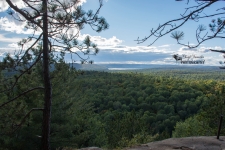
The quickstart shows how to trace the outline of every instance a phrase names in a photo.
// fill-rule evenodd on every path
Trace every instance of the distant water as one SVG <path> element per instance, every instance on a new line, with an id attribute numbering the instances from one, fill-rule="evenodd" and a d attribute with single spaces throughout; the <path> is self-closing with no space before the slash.
<path id="1" fill-rule="evenodd" d="M 166 69 L 164 70 L 173 69 L 188 69 L 186 68 L 193 69 L 205 69 L 210 70 L 214 69 L 219 70 L 219 67 L 218 66 L 214 66 L 198 65 L 176 65 L 178 64 L 174 65 L 164 65 L 148 64 L 99 64 L 101 65 L 98 64 L 99 66 L 103 66 L 107 68 L 109 69 L 107 70 L 133 70 L 150 69 Z"/>
<path id="2" fill-rule="evenodd" d="M 110 70 L 134 70 L 141 69 L 156 68 L 160 68 L 165 66 L 161 65 L 157 65 L 141 64 L 99 64 L 97 65 L 103 66 L 109 69 Z"/>
<path id="3" fill-rule="evenodd" d="M 142 69 L 144 68 L 108 68 L 108 70 L 135 70 Z"/>

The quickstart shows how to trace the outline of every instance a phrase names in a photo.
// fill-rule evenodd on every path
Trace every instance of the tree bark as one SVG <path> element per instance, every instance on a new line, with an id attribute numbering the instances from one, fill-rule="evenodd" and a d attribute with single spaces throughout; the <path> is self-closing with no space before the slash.
<path id="1" fill-rule="evenodd" d="M 49 57 L 48 38 L 48 26 L 47 7 L 47 1 L 49 0 L 43 0 L 43 8 L 44 12 L 43 17 L 43 70 L 44 86 L 45 90 L 44 97 L 44 108 L 43 113 L 42 132 L 42 149 L 45 150 L 50 150 L 50 128 L 51 110 L 52 92 L 51 82 L 50 81 L 49 62 Z"/>

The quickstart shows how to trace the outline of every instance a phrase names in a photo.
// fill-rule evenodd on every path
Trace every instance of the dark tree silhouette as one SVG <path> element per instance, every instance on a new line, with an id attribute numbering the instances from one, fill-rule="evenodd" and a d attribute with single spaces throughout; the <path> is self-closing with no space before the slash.
<path id="1" fill-rule="evenodd" d="M 44 108 L 34 108 L 22 119 L 21 124 L 31 112 L 35 110 L 43 110 L 42 137 L 42 150 L 49 150 L 50 148 L 49 142 L 50 136 L 51 109 L 52 97 L 52 90 L 50 74 L 50 70 L 49 68 L 52 60 L 57 52 L 66 53 L 76 54 L 80 58 L 82 63 L 86 63 L 89 59 L 89 55 L 96 55 L 99 51 L 97 45 L 91 42 L 90 36 L 86 37 L 84 41 L 80 43 L 78 39 L 79 35 L 79 31 L 83 28 L 85 24 L 90 25 L 91 28 L 97 32 L 100 32 L 108 28 L 108 24 L 104 18 L 98 16 L 99 12 L 103 5 L 103 1 L 99 0 L 99 8 L 94 12 L 90 10 L 86 12 L 79 6 L 80 0 L 23 0 L 24 6 L 26 7 L 20 8 L 11 0 L 6 0 L 6 2 L 9 6 L 8 12 L 15 20 L 28 23 L 24 28 L 33 30 L 33 35 L 32 35 L 18 43 L 21 48 L 13 57 L 9 53 L 1 63 L 1 70 L 7 70 L 12 72 L 16 72 L 16 75 L 12 77 L 8 77 L 6 82 L 8 86 L 2 92 L 9 92 L 15 90 L 19 80 L 25 74 L 30 73 L 37 63 L 41 62 L 43 69 L 43 79 L 44 83 L 42 87 L 35 87 L 23 92 L 0 105 L 0 107 L 4 107 L 5 105 L 9 105 L 19 97 L 35 90 L 44 89 Z M 93 61 L 89 61 L 89 63 L 93 63 Z M 30 45 L 29 47 L 25 45 Z"/>

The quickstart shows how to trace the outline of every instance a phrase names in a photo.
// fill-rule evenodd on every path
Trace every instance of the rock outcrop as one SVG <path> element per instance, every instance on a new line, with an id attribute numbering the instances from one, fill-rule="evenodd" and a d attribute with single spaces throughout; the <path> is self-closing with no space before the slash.
<path id="1" fill-rule="evenodd" d="M 158 141 L 140 145 L 128 148 L 125 149 L 127 150 L 225 150 L 225 136 L 221 136 L 219 140 L 215 138 L 217 137 L 215 136 L 198 136 L 200 137 L 195 137 L 177 138 L 172 138 L 161 141 Z"/>

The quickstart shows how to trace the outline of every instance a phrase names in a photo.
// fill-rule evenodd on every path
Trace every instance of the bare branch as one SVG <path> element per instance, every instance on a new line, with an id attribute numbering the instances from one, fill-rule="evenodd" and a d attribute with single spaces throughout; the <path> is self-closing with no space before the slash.
<path id="1" fill-rule="evenodd" d="M 35 18 L 33 18 L 30 16 L 29 16 L 21 10 L 21 9 L 14 5 L 13 4 L 11 1 L 12 0 L 6 0 L 6 1 L 10 7 L 14 9 L 14 10 L 20 14 L 27 20 L 33 23 L 41 28 L 42 28 L 40 24 L 33 19 Z"/>
<path id="2" fill-rule="evenodd" d="M 162 37 L 167 34 L 170 33 L 175 30 L 182 26 L 189 20 L 195 20 L 200 19 L 199 18 L 198 14 L 204 10 L 206 8 L 210 6 L 214 3 L 218 1 L 219 0 L 215 0 L 213 1 L 209 1 L 208 3 L 204 2 L 197 6 L 193 6 L 196 7 L 196 10 L 193 11 L 186 15 L 187 9 L 191 9 L 189 8 L 187 8 L 185 12 L 180 18 L 168 21 L 167 22 L 163 24 L 158 26 L 158 28 L 154 29 L 156 30 L 152 29 L 150 35 L 142 39 L 140 39 L 134 40 L 139 44 L 143 43 L 151 37 L 156 37 L 156 39 L 148 45 L 150 46 L 156 42 L 160 37 Z M 182 21 L 179 25 L 173 24 L 179 21 Z M 172 27 L 164 32 L 162 31 L 164 31 L 166 27 Z M 178 44 L 179 44 L 183 45 L 179 42 L 178 40 Z M 222 13 L 218 13 L 218 15 L 220 14 L 224 14 Z M 214 15 L 209 15 L 209 16 L 213 16 Z M 199 8 L 197 7 L 202 6 Z M 208 16 L 204 16 L 207 17 L 209 17 Z M 189 44 L 188 46 L 190 46 Z"/>
<path id="3" fill-rule="evenodd" d="M 221 50 L 209 49 L 210 50 L 214 52 L 216 52 L 225 53 L 225 50 Z"/>
<path id="4" fill-rule="evenodd" d="M 26 94 L 31 92 L 35 90 L 42 89 L 43 91 L 44 87 L 35 87 L 37 88 L 33 88 L 26 91 L 13 98 L 6 102 L 0 105 L 0 108 L 14 101 L 20 97 L 26 95 Z"/>
<path id="5" fill-rule="evenodd" d="M 32 108 L 23 118 L 19 124 L 18 124 L 14 126 L 18 126 L 17 127 L 13 132 L 17 131 L 23 124 L 26 120 L 26 119 L 30 114 L 31 112 L 39 110 L 38 111 L 42 110 L 41 111 L 45 110 L 43 109 L 45 108 Z"/>
<path id="6" fill-rule="evenodd" d="M 18 76 L 16 77 L 15 81 L 11 87 L 10 88 L 0 92 L 0 93 L 12 90 L 16 85 L 19 80 L 22 76 L 33 68 L 33 66 L 35 66 L 40 59 L 42 54 L 42 53 L 41 51 L 33 64 L 28 67 L 30 68 L 28 68 L 24 71 Z"/>
<path id="7" fill-rule="evenodd" d="M 18 63 L 21 62 L 21 61 L 24 57 L 29 51 L 29 50 L 33 48 L 41 38 L 43 34 L 44 33 L 41 33 L 34 43 L 26 50 L 24 54 L 21 58 L 21 59 L 18 60 Z"/>

